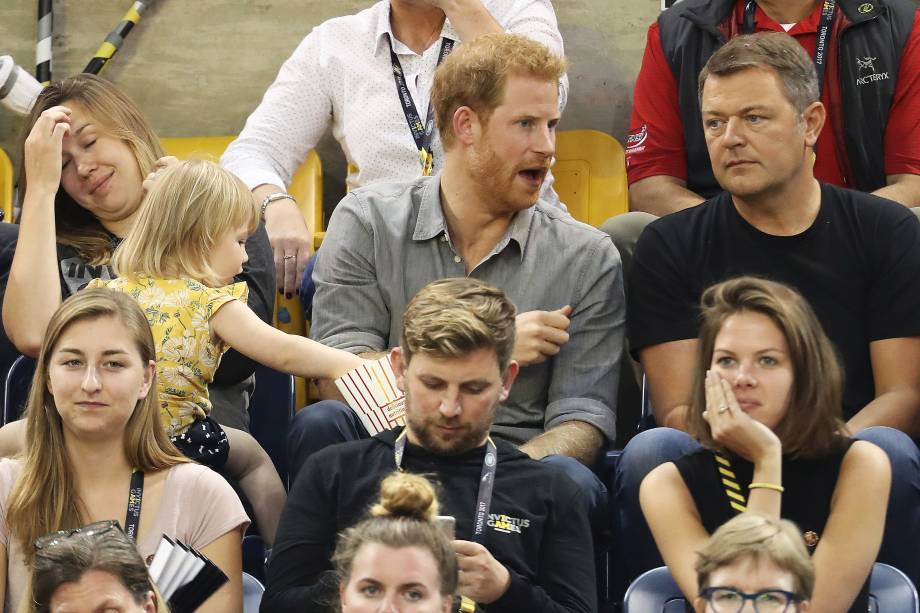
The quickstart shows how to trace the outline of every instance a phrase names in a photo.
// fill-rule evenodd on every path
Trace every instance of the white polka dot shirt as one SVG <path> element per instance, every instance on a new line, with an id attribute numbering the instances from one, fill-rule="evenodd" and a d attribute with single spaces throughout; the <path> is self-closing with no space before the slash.
<path id="1" fill-rule="evenodd" d="M 389 0 L 382 0 L 358 14 L 332 19 L 314 28 L 282 66 L 277 77 L 239 135 L 222 156 L 221 164 L 241 178 L 251 189 L 263 184 L 288 186 L 293 174 L 330 125 L 349 163 L 359 169 L 348 176 L 348 185 L 351 189 L 380 181 L 409 181 L 422 175 L 418 152 L 398 98 L 387 41 L 390 36 L 418 112 L 423 119 L 428 109 L 429 95 L 442 41 L 438 40 L 419 56 L 393 37 L 389 20 Z M 563 43 L 550 0 L 483 0 L 483 4 L 506 31 L 525 35 L 548 46 L 555 53 L 563 55 Z M 432 142 L 435 173 L 442 167 L 444 153 L 436 130 Z M 459 42 L 459 37 L 447 20 L 440 35 Z M 564 108 L 568 85 L 565 79 L 560 83 L 560 108 Z"/>

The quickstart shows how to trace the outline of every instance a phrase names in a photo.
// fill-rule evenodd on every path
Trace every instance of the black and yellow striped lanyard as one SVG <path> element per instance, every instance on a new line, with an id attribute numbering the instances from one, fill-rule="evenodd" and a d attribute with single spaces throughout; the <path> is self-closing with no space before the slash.
<path id="1" fill-rule="evenodd" d="M 731 464 L 730 460 L 721 454 L 716 452 L 714 455 L 720 478 L 722 484 L 730 506 L 735 510 L 742 513 L 746 511 L 746 499 Z"/>

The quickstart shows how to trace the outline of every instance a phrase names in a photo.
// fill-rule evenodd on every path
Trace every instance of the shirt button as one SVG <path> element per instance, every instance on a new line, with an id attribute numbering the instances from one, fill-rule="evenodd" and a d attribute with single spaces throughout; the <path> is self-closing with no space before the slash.
<path id="1" fill-rule="evenodd" d="M 448 239 L 446 235 L 442 235 L 441 240 L 443 242 L 447 242 Z"/>
<path id="2" fill-rule="evenodd" d="M 460 256 L 456 255 L 455 254 L 454 260 L 457 264 L 458 263 L 462 262 L 462 258 Z"/>

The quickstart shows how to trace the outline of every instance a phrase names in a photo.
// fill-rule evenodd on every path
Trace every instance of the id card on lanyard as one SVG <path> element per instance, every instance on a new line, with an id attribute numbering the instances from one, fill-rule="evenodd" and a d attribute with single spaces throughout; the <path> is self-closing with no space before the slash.
<path id="1" fill-rule="evenodd" d="M 484 534 L 490 510 L 497 462 L 497 449 L 492 439 L 488 436 L 479 485 L 473 523 L 472 541 L 484 546 Z M 402 464 L 407 441 L 407 431 L 404 429 L 397 438 L 394 444 L 394 459 L 397 470 L 403 471 Z M 459 610 L 463 613 L 472 613 L 476 608 L 476 604 L 471 599 L 461 596 Z"/>
<path id="2" fill-rule="evenodd" d="M 409 128 L 419 152 L 419 157 L 423 176 L 430 176 L 433 165 L 433 155 L 431 151 L 431 144 L 435 122 L 433 108 L 429 100 L 425 122 L 423 123 L 407 85 L 402 67 L 392 45 L 392 40 L 387 36 L 389 47 L 393 74 L 401 106 L 404 112 Z M 445 37 L 442 42 L 437 61 L 438 66 L 449 55 L 454 46 L 455 42 Z"/>

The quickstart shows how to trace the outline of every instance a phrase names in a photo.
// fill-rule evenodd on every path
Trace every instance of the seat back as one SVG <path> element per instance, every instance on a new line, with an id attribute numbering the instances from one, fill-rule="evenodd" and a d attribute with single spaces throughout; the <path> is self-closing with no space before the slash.
<path id="1" fill-rule="evenodd" d="M 19 419 L 27 403 L 33 377 L 37 362 L 32 358 L 25 356 L 20 356 L 13 363 L 6 378 L 4 389 L 2 426 Z"/>
<path id="2" fill-rule="evenodd" d="M 555 161 L 552 171 L 555 178 L 554 189 L 573 217 L 597 228 L 608 218 L 628 211 L 628 198 L 624 151 L 619 142 L 608 134 L 593 130 L 557 131 Z"/>
<path id="3" fill-rule="evenodd" d="M 12 223 L 13 221 L 13 187 L 14 183 L 12 162 L 6 152 L 0 149 L 0 211 L 2 211 L 2 221 Z"/>
<path id="4" fill-rule="evenodd" d="M 873 568 L 870 583 L 870 611 L 878 611 L 882 613 L 918 613 L 920 609 L 920 601 L 917 590 L 911 581 L 903 572 L 892 566 L 882 563 L 876 563 Z"/>
<path id="5" fill-rule="evenodd" d="M 625 595 L 622 609 L 623 613 L 684 613 L 686 609 L 686 601 L 680 589 L 666 567 L 660 567 L 648 571 L 639 576 L 628 588 Z"/>
<path id="6" fill-rule="evenodd" d="M 317 231 L 323 227 L 322 194 L 322 168 L 320 159 L 315 151 L 311 150 L 302 164 L 294 174 L 288 190 L 295 198 L 305 220 L 313 219 Z M 234 136 L 208 136 L 204 137 L 175 137 L 160 139 L 166 153 L 182 159 L 197 158 L 209 159 L 216 162 L 229 144 L 234 140 Z M 275 299 L 274 326 L 286 333 L 307 335 L 307 327 L 303 309 L 297 296 L 289 298 L 279 295 Z M 307 402 L 306 382 L 298 378 L 296 386 L 298 406 L 304 406 Z M 313 238 L 314 245 L 318 240 L 316 234 Z"/>
<path id="7" fill-rule="evenodd" d="M 260 365 L 255 370 L 256 386 L 250 402 L 250 432 L 271 458 L 282 480 L 286 485 L 288 474 L 286 444 L 287 434 L 296 409 L 295 377 Z"/>
<path id="8" fill-rule="evenodd" d="M 261 600 L 265 589 L 261 582 L 251 575 L 243 571 L 242 575 L 243 597 L 243 613 L 259 613 Z"/>

